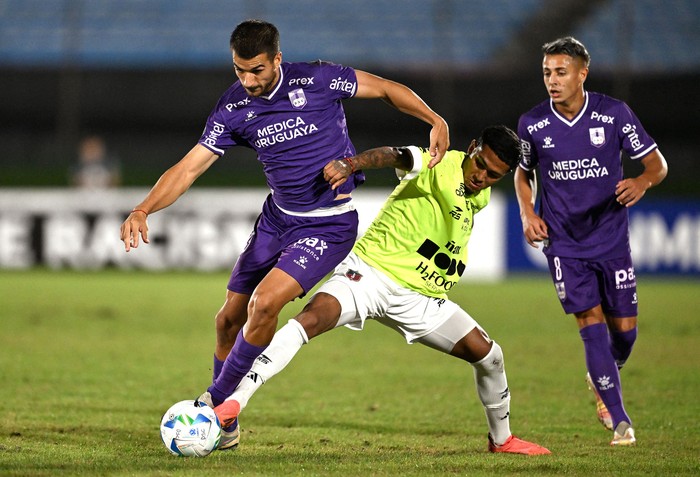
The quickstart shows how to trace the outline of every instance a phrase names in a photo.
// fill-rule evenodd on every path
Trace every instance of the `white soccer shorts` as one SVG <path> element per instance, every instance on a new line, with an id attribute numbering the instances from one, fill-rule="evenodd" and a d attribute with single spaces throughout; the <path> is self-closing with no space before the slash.
<path id="1" fill-rule="evenodd" d="M 366 263 L 353 252 L 336 267 L 333 276 L 316 291 L 333 295 L 341 304 L 341 313 L 336 327 L 345 326 L 354 330 L 362 330 L 367 319 L 373 319 L 393 329 L 402 335 L 409 344 L 417 341 L 444 352 L 449 353 L 457 342 L 476 327 L 483 331 L 476 321 L 455 303 L 447 299 L 426 296 L 397 284 L 387 276 Z"/>

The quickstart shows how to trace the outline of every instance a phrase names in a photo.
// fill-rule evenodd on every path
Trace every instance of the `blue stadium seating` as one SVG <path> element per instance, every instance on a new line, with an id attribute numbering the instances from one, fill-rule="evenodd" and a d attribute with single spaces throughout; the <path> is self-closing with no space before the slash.
<path id="1" fill-rule="evenodd" d="M 541 8 L 552 8 L 552 3 L 545 0 L 349 0 L 342 2 L 315 0 L 199 0 L 5 0 L 0 3 L 0 66 L 54 66 L 72 64 L 86 67 L 151 68 L 164 67 L 229 68 L 228 37 L 233 26 L 244 18 L 259 17 L 274 22 L 282 31 L 282 49 L 286 60 L 296 61 L 320 58 L 362 67 L 423 69 L 437 66 L 468 70 L 475 68 L 508 44 L 509 38 Z M 697 71 L 700 67 L 700 3 L 696 0 L 611 0 L 582 23 L 573 34 L 586 43 L 592 53 L 596 68 L 613 70 L 623 65 L 639 71 Z M 627 43 L 619 35 L 625 25 L 631 30 Z"/>

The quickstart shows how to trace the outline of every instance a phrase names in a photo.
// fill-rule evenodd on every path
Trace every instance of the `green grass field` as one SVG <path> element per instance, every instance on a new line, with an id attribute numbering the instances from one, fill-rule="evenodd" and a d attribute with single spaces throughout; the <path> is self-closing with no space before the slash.
<path id="1" fill-rule="evenodd" d="M 573 319 L 563 315 L 548 277 L 525 277 L 492 284 L 463 284 L 451 294 L 503 346 L 512 398 L 512 432 L 549 447 L 553 455 L 537 457 L 489 454 L 486 450 L 486 424 L 468 365 L 424 347 L 407 345 L 399 335 L 372 322 L 363 333 L 338 329 L 307 344 L 288 368 L 262 388 L 242 414 L 242 443 L 236 451 L 216 452 L 204 459 L 171 457 L 158 437 L 160 416 L 175 401 L 194 398 L 209 385 L 214 338 L 213 317 L 223 300 L 227 274 L 29 271 L 0 273 L 0 475 L 128 475 L 132 476 L 213 475 L 279 476 L 548 475 L 700 475 L 700 403 L 700 284 L 695 280 L 664 280 L 640 277 L 641 333 L 631 360 L 623 371 L 627 410 L 634 419 L 639 444 L 633 448 L 610 448 L 610 435 L 595 419 L 593 399 L 584 382 L 583 351 Z M 280 321 L 285 322 L 303 303 L 289 305 Z"/>

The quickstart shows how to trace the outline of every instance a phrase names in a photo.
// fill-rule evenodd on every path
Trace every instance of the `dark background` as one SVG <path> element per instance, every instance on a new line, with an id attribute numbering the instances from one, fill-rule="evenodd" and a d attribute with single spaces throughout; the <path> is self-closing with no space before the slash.
<path id="1" fill-rule="evenodd" d="M 518 116 L 547 97 L 541 77 L 541 43 L 571 33 L 588 45 L 593 60 L 586 87 L 627 101 L 669 161 L 669 177 L 654 194 L 695 198 L 699 194 L 695 186 L 700 170 L 697 159 L 700 108 L 699 1 L 593 1 L 429 2 L 431 17 L 426 19 L 401 14 L 401 8 L 388 9 L 387 5 L 419 7 L 417 2 L 344 2 L 343 6 L 358 4 L 358 11 L 332 9 L 326 2 L 302 1 L 299 8 L 315 11 L 314 21 L 327 25 L 333 34 L 291 21 L 297 17 L 279 11 L 280 2 L 204 2 L 205 6 L 227 5 L 234 13 L 218 27 L 208 24 L 218 35 L 195 44 L 183 61 L 183 48 L 158 50 L 153 43 L 166 35 L 157 29 L 137 31 L 150 34 L 141 46 L 91 51 L 85 41 L 77 46 L 64 38 L 60 48 L 41 50 L 48 34 L 42 36 L 33 11 L 19 16 L 8 8 L 0 13 L 0 26 L 24 22 L 35 28 L 0 33 L 0 187 L 66 186 L 68 169 L 75 161 L 79 138 L 92 132 L 104 135 L 111 152 L 121 160 L 124 186 L 149 186 L 196 143 L 208 115 L 221 93 L 236 79 L 230 65 L 228 35 L 237 22 L 251 16 L 264 17 L 280 26 L 285 61 L 305 61 L 319 57 L 362 69 L 407 84 L 450 123 L 452 148 L 464 149 L 485 124 L 502 123 L 516 128 Z M 358 151 L 382 145 L 427 145 L 429 127 L 374 100 L 345 100 L 349 130 Z M 230 151 L 196 182 L 198 186 L 255 186 L 265 184 L 261 169 L 251 150 L 237 148 Z M 110 27 L 134 22 L 117 14 L 104 16 L 101 9 L 116 9 L 119 5 L 111 1 L 79 2 L 53 0 L 45 3 L 63 15 L 60 24 L 85 37 L 89 25 L 103 21 L 98 38 L 107 38 Z M 124 2 L 123 8 L 159 7 L 150 17 L 154 26 L 165 14 L 171 23 L 177 16 L 167 2 Z M 390 171 L 371 171 L 367 186 L 391 186 L 394 182 Z M 411 50 L 397 29 L 417 31 L 424 20 L 433 27 L 433 35 L 409 35 Z M 493 13 L 493 26 L 481 32 L 472 31 L 487 15 Z M 504 28 L 504 7 L 521 6 Z M 471 28 L 458 22 L 447 29 L 451 11 L 458 20 L 475 22 Z M 23 57 L 20 53 L 25 39 L 36 43 Z M 661 26 L 647 23 L 660 20 L 655 8 L 667 18 Z M 510 180 L 497 186 L 512 194 Z M 172 8 L 182 8 L 189 2 L 172 2 Z M 341 45 L 333 45 L 328 38 L 344 40 Z M 418 50 L 421 41 L 431 46 L 426 50 Z M 112 43 L 119 45 L 120 37 L 111 37 Z M 76 21 L 76 7 L 82 16 Z"/>

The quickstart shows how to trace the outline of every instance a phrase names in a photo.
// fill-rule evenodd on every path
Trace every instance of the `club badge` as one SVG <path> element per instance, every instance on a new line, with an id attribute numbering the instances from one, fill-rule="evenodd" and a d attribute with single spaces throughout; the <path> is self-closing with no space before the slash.
<path id="1" fill-rule="evenodd" d="M 566 298 L 566 293 L 565 286 L 564 282 L 556 282 L 555 285 L 556 290 L 558 297 L 560 301 L 564 301 Z"/>
<path id="2" fill-rule="evenodd" d="M 292 106 L 297 109 L 302 109 L 307 103 L 307 101 L 303 89 L 299 88 L 292 91 L 288 93 Z"/>
<path id="3" fill-rule="evenodd" d="M 605 143 L 605 135 L 603 127 L 598 127 L 596 128 L 590 128 L 589 131 L 591 145 L 595 147 L 602 147 Z"/>

